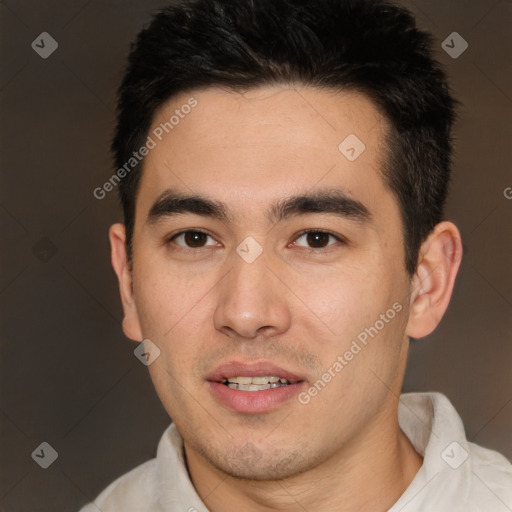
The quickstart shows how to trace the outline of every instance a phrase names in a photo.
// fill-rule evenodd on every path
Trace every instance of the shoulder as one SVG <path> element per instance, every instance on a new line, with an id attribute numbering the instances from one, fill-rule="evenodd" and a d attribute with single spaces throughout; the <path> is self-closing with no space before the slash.
<path id="1" fill-rule="evenodd" d="M 203 511 L 207 510 L 194 488 L 187 471 L 184 455 L 183 439 L 173 422 L 163 434 L 158 445 L 157 457 L 137 467 L 119 478 L 109 485 L 94 501 L 83 508 L 80 512 L 152 512 L 178 510 L 192 510 Z"/>
<path id="2" fill-rule="evenodd" d="M 423 456 L 423 465 L 413 481 L 393 510 L 408 510 L 464 512 L 512 512 L 512 464 L 502 454 L 469 441 L 466 436 L 462 420 L 448 398 L 439 393 L 408 393 L 401 396 L 399 410 L 399 423 L 401 428 L 419 454 Z"/>
<path id="3" fill-rule="evenodd" d="M 157 487 L 156 471 L 157 463 L 155 458 L 144 463 L 118 478 L 102 491 L 100 495 L 91 503 L 82 508 L 80 512 L 98 512 L 99 509 L 103 512 L 115 512 L 122 510 L 137 512 L 146 511 L 151 504 L 151 500 L 155 499 Z"/>
<path id="4" fill-rule="evenodd" d="M 471 485 L 470 490 L 469 503 L 473 503 L 475 510 L 492 510 L 498 512 L 501 510 L 506 511 L 512 510 L 512 464 L 501 454 L 497 452 L 472 443 L 468 443 L 469 450 L 468 459 L 470 470 Z"/>

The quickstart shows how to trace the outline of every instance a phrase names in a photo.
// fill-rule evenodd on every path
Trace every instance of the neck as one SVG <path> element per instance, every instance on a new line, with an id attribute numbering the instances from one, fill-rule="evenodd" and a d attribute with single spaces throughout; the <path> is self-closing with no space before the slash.
<path id="1" fill-rule="evenodd" d="M 306 510 L 351 512 L 386 512 L 399 498 L 410 484 L 422 464 L 422 460 L 399 427 L 397 417 L 398 400 L 390 396 L 395 406 L 384 408 L 378 416 L 346 446 L 336 452 L 327 460 L 310 471 L 278 481 L 253 481 L 234 478 L 212 466 L 200 455 L 185 443 L 185 451 L 190 475 L 197 492 L 211 512 L 225 512 L 225 504 L 229 502 L 231 510 L 243 510 L 247 512 L 268 512 L 272 511 L 293 512 Z"/>

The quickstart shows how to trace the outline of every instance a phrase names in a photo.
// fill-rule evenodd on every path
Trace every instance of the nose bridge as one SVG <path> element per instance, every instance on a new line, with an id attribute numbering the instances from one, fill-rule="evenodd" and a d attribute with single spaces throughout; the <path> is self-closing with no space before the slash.
<path id="1" fill-rule="evenodd" d="M 284 292 L 278 288 L 283 287 L 269 269 L 271 263 L 265 254 L 261 251 L 256 256 L 255 247 L 250 245 L 250 240 L 248 245 L 240 244 L 233 256 L 233 262 L 231 270 L 220 283 L 218 299 L 214 317 L 215 327 L 220 330 L 234 332 L 239 336 L 250 338 L 257 336 L 260 329 L 265 328 L 266 332 L 273 334 L 285 331 L 289 326 L 290 316 Z"/>

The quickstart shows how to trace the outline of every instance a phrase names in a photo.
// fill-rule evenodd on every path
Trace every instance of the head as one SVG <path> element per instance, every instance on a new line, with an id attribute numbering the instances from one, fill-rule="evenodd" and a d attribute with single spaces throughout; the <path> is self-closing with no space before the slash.
<path id="1" fill-rule="evenodd" d="M 190 0 L 180 1 L 161 11 L 137 38 L 119 94 L 117 131 L 112 145 L 117 169 L 134 160 L 119 187 L 126 222 L 111 229 L 112 256 L 123 299 L 125 333 L 134 340 L 150 339 L 162 353 L 149 367 L 158 395 L 184 437 L 188 450 L 217 468 L 241 478 L 274 479 L 301 473 L 383 430 L 382 424 L 391 428 L 405 368 L 409 338 L 426 336 L 437 326 L 448 305 L 461 254 L 460 236 L 455 226 L 442 220 L 449 179 L 454 104 L 443 72 L 432 57 L 430 36 L 416 28 L 411 14 L 387 2 L 358 0 Z M 272 392 L 280 400 L 254 398 L 260 391 L 237 391 L 235 399 L 220 381 L 232 373 L 268 375 L 270 371 L 286 374 L 294 384 Z M 142 159 L 132 157 L 143 147 L 149 148 Z"/>

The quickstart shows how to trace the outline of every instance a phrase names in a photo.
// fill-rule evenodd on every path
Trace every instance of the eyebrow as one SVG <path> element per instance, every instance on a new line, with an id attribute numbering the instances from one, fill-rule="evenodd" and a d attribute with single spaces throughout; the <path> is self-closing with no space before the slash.
<path id="1" fill-rule="evenodd" d="M 291 217 L 310 214 L 331 214 L 361 223 L 369 222 L 373 218 L 368 208 L 361 202 L 350 197 L 342 191 L 337 189 L 326 189 L 311 193 L 307 193 L 280 199 L 270 207 L 267 217 L 270 222 L 276 223 Z M 147 224 L 156 224 L 160 219 L 188 213 L 213 218 L 228 223 L 232 220 L 232 216 L 227 205 L 219 201 L 210 199 L 206 197 L 197 195 L 189 195 L 166 189 L 156 200 L 149 211 L 146 221 Z"/>

